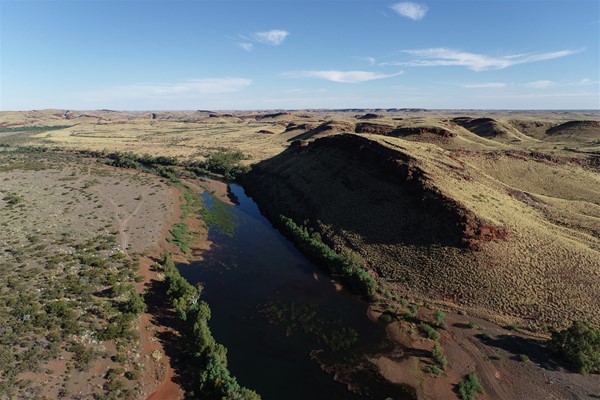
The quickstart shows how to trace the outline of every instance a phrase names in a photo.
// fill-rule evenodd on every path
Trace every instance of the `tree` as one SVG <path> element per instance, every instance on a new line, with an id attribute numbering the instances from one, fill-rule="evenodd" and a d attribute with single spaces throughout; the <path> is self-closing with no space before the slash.
<path id="1" fill-rule="evenodd" d="M 575 370 L 580 373 L 600 373 L 600 329 L 594 327 L 587 322 L 576 321 L 568 328 L 561 331 L 552 331 L 552 337 L 549 342 L 549 347 L 564 358 L 570 365 Z"/>

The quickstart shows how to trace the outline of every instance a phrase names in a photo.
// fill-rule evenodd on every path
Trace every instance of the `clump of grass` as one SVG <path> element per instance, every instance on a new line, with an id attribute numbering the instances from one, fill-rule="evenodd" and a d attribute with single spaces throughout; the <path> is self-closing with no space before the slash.
<path id="1" fill-rule="evenodd" d="M 167 241 L 176 245 L 183 253 L 188 254 L 191 252 L 190 244 L 191 240 L 191 233 L 187 224 L 183 222 L 178 223 L 174 224 L 174 229 L 170 230 L 172 237 L 167 239 Z"/>
<path id="2" fill-rule="evenodd" d="M 9 193 L 2 198 L 2 200 L 6 202 L 7 206 L 14 206 L 22 202 L 23 198 L 13 193 Z"/>

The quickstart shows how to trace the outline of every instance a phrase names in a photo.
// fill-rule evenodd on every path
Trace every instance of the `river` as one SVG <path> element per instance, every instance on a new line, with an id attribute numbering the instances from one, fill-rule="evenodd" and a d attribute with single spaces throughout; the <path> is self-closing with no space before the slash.
<path id="1" fill-rule="evenodd" d="M 365 398 L 365 391 L 360 395 L 349 392 L 346 385 L 335 381 L 330 373 L 325 372 L 322 366 L 341 377 L 353 375 L 352 381 L 362 386 L 361 382 L 377 386 L 377 398 L 409 398 L 401 387 L 383 382 L 372 369 L 356 373 L 354 366 L 365 364 L 364 355 L 384 342 L 385 330 L 383 324 L 367 319 L 367 304 L 342 290 L 296 249 L 261 213 L 254 201 L 245 194 L 242 186 L 231 184 L 230 189 L 238 204 L 233 206 L 222 203 L 206 192 L 202 195 L 207 213 L 205 219 L 209 227 L 209 239 L 214 245 L 205 253 L 202 261 L 178 266 L 182 275 L 192 284 L 200 282 L 205 286 L 201 297 L 210 304 L 212 315 L 209 325 L 216 340 L 228 349 L 229 368 L 240 384 L 258 392 L 264 400 L 277 399 L 354 399 Z"/>

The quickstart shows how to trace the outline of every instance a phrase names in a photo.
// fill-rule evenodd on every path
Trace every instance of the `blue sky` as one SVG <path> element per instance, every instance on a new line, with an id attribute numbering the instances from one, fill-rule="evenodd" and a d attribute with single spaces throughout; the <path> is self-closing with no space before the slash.
<path id="1" fill-rule="evenodd" d="M 410 107 L 456 109 L 600 109 L 600 2 L 596 0 L 453 0 L 403 2 L 374 0 L 182 1 L 137 0 L 103 1 L 97 0 L 59 1 L 0 0 L 0 110 L 22 110 L 48 108 L 146 110 L 344 108 Z"/>

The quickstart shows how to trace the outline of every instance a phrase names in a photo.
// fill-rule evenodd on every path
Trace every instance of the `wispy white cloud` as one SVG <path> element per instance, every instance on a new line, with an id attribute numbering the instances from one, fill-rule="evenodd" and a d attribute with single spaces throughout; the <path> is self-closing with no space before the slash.
<path id="1" fill-rule="evenodd" d="M 524 86 L 529 88 L 533 88 L 540 89 L 547 88 L 555 85 L 556 84 L 552 81 L 548 80 L 538 80 L 536 81 L 528 82 L 523 85 Z"/>
<path id="2" fill-rule="evenodd" d="M 402 71 L 391 74 L 387 74 L 365 71 L 348 71 L 326 70 L 315 70 L 311 71 L 296 71 L 284 73 L 283 76 L 294 78 L 314 78 L 327 80 L 342 83 L 357 83 L 388 78 L 400 75 L 404 72 Z"/>
<path id="3" fill-rule="evenodd" d="M 564 50 L 552 52 L 538 53 L 519 54 L 496 57 L 444 48 L 427 48 L 429 49 L 407 50 L 403 50 L 402 52 L 414 58 L 408 61 L 397 61 L 384 63 L 379 65 L 396 65 L 418 67 L 453 66 L 463 66 L 477 72 L 481 71 L 507 68 L 516 65 L 536 62 L 565 57 L 579 52 L 583 50 Z"/>
<path id="4" fill-rule="evenodd" d="M 475 89 L 497 89 L 504 88 L 508 85 L 504 83 L 494 82 L 487 82 L 489 83 L 485 83 L 467 84 L 463 85 L 464 88 Z"/>
<path id="5" fill-rule="evenodd" d="M 422 19 L 426 14 L 429 8 L 424 4 L 415 3 L 411 2 L 401 2 L 394 4 L 389 7 L 398 14 L 402 16 L 416 21 Z"/>
<path id="6" fill-rule="evenodd" d="M 87 94 L 84 97 L 86 101 L 93 101 L 129 98 L 127 99 L 146 98 L 175 99 L 201 97 L 201 96 L 236 92 L 240 91 L 251 84 L 252 80 L 243 78 L 232 78 L 217 78 L 197 79 L 179 83 L 162 83 L 138 84 L 118 86 Z"/>
<path id="7" fill-rule="evenodd" d="M 256 32 L 253 37 L 259 42 L 266 44 L 273 45 L 277 46 L 283 43 L 283 42 L 289 34 L 289 32 L 283 30 L 279 30 L 275 29 L 276 30 L 272 30 L 264 32 Z"/>
<path id="8" fill-rule="evenodd" d="M 594 81 L 588 78 L 584 78 L 577 83 L 580 85 L 596 85 L 600 83 L 600 81 Z"/>
<path id="9" fill-rule="evenodd" d="M 250 52 L 253 50 L 254 46 L 254 44 L 253 43 L 245 42 L 240 42 L 242 43 L 238 43 L 238 46 L 244 50 Z"/>

